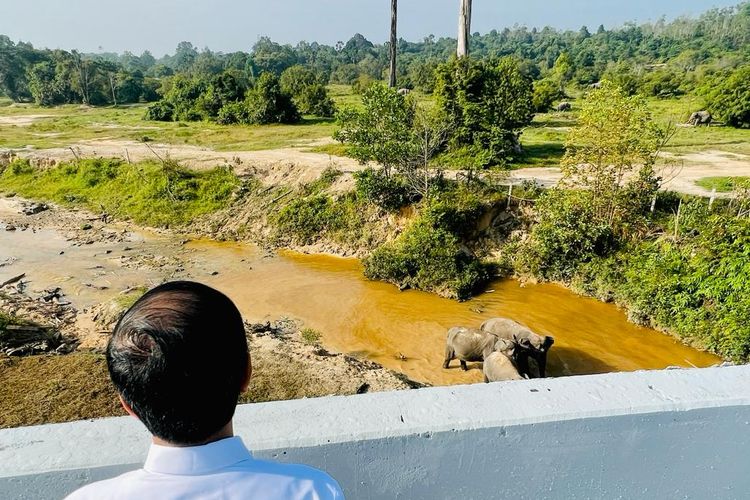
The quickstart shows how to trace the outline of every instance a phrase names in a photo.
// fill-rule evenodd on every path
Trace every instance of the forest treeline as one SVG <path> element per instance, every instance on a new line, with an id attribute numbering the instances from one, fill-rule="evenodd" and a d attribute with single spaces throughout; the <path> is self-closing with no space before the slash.
<path id="1" fill-rule="evenodd" d="M 303 41 L 294 46 L 277 43 L 266 37 L 260 38 L 249 52 L 224 53 L 198 49 L 188 42 L 181 42 L 174 53 L 157 59 L 148 50 L 140 55 L 107 53 L 85 54 L 75 51 L 38 49 L 25 42 L 15 43 L 6 36 L 0 36 L 0 92 L 15 101 L 33 101 L 42 105 L 73 103 L 97 105 L 156 101 L 171 89 L 169 83 L 175 75 L 210 83 L 211 78 L 228 72 L 239 79 L 241 87 L 248 88 L 264 72 L 280 76 L 286 69 L 301 65 L 314 73 L 318 83 L 359 84 L 360 89 L 372 80 L 383 80 L 388 74 L 389 44 L 375 44 L 358 34 L 333 46 Z M 667 97 L 692 91 L 713 78 L 726 76 L 750 60 L 750 3 L 745 2 L 735 7 L 711 10 L 696 18 L 681 18 L 638 25 L 629 24 L 613 29 L 583 27 L 579 30 L 563 31 L 548 27 L 541 29 L 516 26 L 483 34 L 475 33 L 470 40 L 471 54 L 478 59 L 514 56 L 519 60 L 525 74 L 552 92 L 552 81 L 584 86 L 606 79 L 616 82 L 628 92 Z M 432 93 L 436 80 L 435 69 L 455 52 L 455 39 L 430 36 L 418 42 L 398 41 L 398 86 Z M 229 121 L 253 121 L 231 116 Z"/>

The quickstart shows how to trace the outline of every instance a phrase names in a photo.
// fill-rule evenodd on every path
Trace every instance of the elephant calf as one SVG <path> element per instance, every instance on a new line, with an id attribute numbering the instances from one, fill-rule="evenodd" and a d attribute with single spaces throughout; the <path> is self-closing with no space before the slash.
<path id="1" fill-rule="evenodd" d="M 514 357 L 519 371 L 521 375 L 531 377 L 529 367 L 528 358 L 532 357 L 538 365 L 540 377 L 545 378 L 546 372 L 547 353 L 555 341 L 551 336 L 540 336 L 517 322 L 506 318 L 492 318 L 481 324 L 481 330 L 490 333 L 498 338 L 511 341 L 517 344 Z"/>
<path id="2" fill-rule="evenodd" d="M 505 380 L 518 380 L 523 379 L 510 357 L 502 352 L 498 351 L 494 351 L 487 356 L 484 361 L 483 366 L 484 382 L 493 382 Z"/>
<path id="3" fill-rule="evenodd" d="M 467 371 L 466 361 L 483 361 L 493 350 L 498 339 L 490 333 L 480 330 L 461 327 L 454 327 L 448 330 L 446 343 L 445 356 L 443 367 L 447 369 L 451 360 L 458 357 L 462 369 Z"/>

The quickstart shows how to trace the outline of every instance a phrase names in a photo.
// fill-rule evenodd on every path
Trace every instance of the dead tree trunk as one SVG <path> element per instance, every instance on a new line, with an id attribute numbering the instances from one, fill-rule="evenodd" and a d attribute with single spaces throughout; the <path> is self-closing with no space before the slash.
<path id="1" fill-rule="evenodd" d="M 469 44 L 471 21 L 472 0 L 460 0 L 460 6 L 458 28 L 458 33 L 457 56 L 460 57 L 468 56 L 469 52 Z"/>
<path id="2" fill-rule="evenodd" d="M 397 42 L 398 44 L 397 35 L 397 0 L 391 0 L 391 20 L 390 43 L 390 64 L 389 87 L 394 88 L 396 87 L 396 74 Z"/>

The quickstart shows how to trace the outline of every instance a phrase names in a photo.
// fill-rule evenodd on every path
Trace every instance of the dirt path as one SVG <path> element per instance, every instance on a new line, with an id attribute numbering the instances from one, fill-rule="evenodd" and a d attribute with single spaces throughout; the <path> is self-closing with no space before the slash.
<path id="1" fill-rule="evenodd" d="M 270 150 L 250 151 L 219 151 L 195 146 L 147 143 L 132 141 L 100 139 L 79 142 L 68 148 L 58 148 L 38 150 L 23 149 L 12 151 L 19 156 L 31 159 L 42 164 L 70 160 L 76 157 L 115 157 L 133 161 L 161 158 L 170 158 L 193 169 L 210 168 L 219 165 L 232 165 L 238 174 L 254 174 L 266 184 L 297 184 L 315 181 L 328 166 L 333 166 L 349 174 L 365 168 L 354 159 L 306 151 L 313 143 L 302 146 Z M 695 184 L 698 179 L 717 176 L 750 176 L 750 156 L 715 150 L 679 155 L 666 153 L 662 156 L 671 164 L 658 173 L 664 178 L 663 188 L 689 194 L 707 196 L 711 192 Z M 509 176 L 513 181 L 533 180 L 545 186 L 555 185 L 561 178 L 560 168 L 525 168 L 512 171 Z M 346 175 L 337 187 L 343 190 L 351 184 L 351 175 Z M 327 138 L 313 144 L 331 142 Z"/>
<path id="2" fill-rule="evenodd" d="M 678 155 L 666 153 L 662 155 L 670 164 L 658 169 L 658 173 L 663 179 L 662 188 L 688 194 L 703 196 L 709 196 L 711 192 L 695 184 L 697 180 L 707 177 L 721 177 L 750 176 L 750 156 L 714 150 L 709 151 Z M 534 180 L 545 186 L 555 185 L 563 177 L 559 168 L 527 168 L 517 170 L 511 172 L 511 178 L 519 180 Z M 729 196 L 719 192 L 716 196 Z"/>

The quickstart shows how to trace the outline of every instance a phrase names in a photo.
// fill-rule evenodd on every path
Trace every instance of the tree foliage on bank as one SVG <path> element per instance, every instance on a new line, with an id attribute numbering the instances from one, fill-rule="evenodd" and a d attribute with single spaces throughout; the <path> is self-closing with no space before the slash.
<path id="1" fill-rule="evenodd" d="M 436 88 L 437 104 L 452 127 L 453 132 L 448 142 L 449 151 L 468 150 L 472 158 L 478 158 L 479 166 L 502 164 L 520 153 L 520 131 L 530 123 L 533 117 L 532 100 L 533 93 L 531 80 L 521 72 L 519 62 L 512 58 L 504 58 L 497 61 L 483 61 L 463 57 L 438 66 Z"/>

